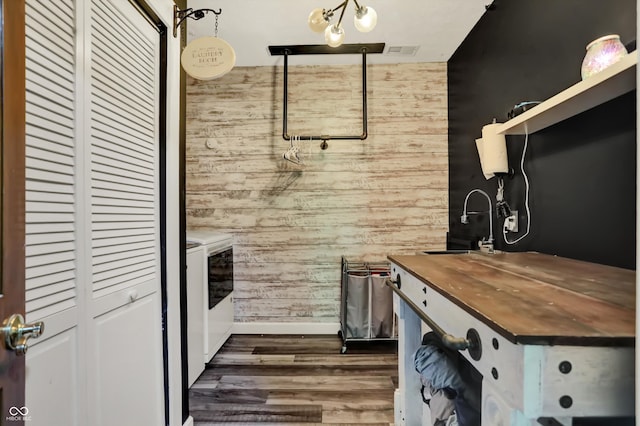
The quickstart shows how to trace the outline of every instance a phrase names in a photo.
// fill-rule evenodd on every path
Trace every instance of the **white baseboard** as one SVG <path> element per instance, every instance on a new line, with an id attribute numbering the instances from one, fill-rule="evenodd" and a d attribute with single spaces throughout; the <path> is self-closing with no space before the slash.
<path id="1" fill-rule="evenodd" d="M 183 426 L 194 426 L 194 420 L 192 416 L 189 416 L 185 422 L 184 422 Z"/>
<path id="2" fill-rule="evenodd" d="M 316 334 L 336 335 L 341 328 L 339 323 L 285 323 L 263 322 L 253 322 L 249 323 L 234 323 L 232 329 L 232 334 Z"/>

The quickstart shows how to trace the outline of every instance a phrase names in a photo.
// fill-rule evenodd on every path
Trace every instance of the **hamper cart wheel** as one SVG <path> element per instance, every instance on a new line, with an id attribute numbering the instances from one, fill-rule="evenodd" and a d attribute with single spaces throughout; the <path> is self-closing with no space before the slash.
<path id="1" fill-rule="evenodd" d="M 341 354 L 345 354 L 347 352 L 347 348 L 346 345 L 343 345 L 340 352 Z"/>
<path id="2" fill-rule="evenodd" d="M 338 337 L 341 339 L 343 339 L 343 335 L 342 330 L 339 330 L 337 333 Z"/>

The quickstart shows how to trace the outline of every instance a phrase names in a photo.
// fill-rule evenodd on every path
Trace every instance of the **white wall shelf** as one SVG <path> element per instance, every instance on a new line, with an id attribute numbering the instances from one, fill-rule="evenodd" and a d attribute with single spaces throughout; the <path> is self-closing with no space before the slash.
<path id="1" fill-rule="evenodd" d="M 499 134 L 514 135 L 531 134 L 613 99 L 636 88 L 636 66 L 638 61 L 637 52 L 633 51 L 619 61 L 602 71 L 568 88 L 529 110 L 506 122 L 496 129 Z"/>

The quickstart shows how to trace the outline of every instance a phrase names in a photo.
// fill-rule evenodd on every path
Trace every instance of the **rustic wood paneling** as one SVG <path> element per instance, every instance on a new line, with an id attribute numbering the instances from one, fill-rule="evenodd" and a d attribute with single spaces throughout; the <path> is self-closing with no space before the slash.
<path id="1" fill-rule="evenodd" d="M 220 79 L 208 81 L 189 80 L 187 88 L 186 198 L 188 228 L 216 230 L 233 234 L 235 238 L 235 321 L 339 322 L 341 255 L 351 260 L 384 261 L 387 254 L 412 254 L 419 249 L 443 249 L 448 225 L 447 83 L 445 63 L 368 66 L 368 138 L 364 140 L 330 141 L 328 150 L 321 150 L 318 142 L 300 142 L 304 165 L 295 165 L 281 159 L 289 143 L 282 138 L 282 67 L 250 67 L 236 68 Z M 288 130 L 290 134 L 361 134 L 361 68 L 352 66 L 289 66 L 289 113 Z"/>

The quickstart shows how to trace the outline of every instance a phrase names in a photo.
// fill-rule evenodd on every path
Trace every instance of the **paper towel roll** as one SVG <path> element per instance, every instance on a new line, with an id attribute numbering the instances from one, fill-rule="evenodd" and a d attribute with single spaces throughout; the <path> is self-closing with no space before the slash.
<path id="1" fill-rule="evenodd" d="M 481 167 L 483 174 L 487 180 L 488 180 L 494 176 L 493 173 L 489 173 L 487 172 L 485 167 L 483 153 L 483 149 L 484 147 L 482 138 L 480 138 L 475 140 L 479 156 Z"/>
<path id="2" fill-rule="evenodd" d="M 482 131 L 482 137 L 479 144 L 477 139 L 476 142 L 481 160 L 481 167 L 486 179 L 490 179 L 496 173 L 508 173 L 508 162 L 506 146 L 506 137 L 502 134 L 498 134 L 496 130 L 500 125 L 500 123 L 494 123 L 483 126 Z"/>

